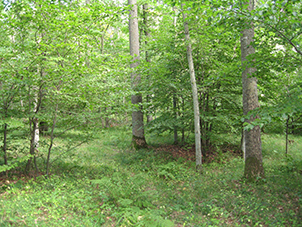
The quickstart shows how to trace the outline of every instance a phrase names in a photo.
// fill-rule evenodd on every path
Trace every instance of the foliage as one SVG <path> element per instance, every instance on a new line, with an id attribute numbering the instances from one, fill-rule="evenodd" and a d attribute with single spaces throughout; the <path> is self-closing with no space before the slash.
<path id="1" fill-rule="evenodd" d="M 8 1 L 1 13 L 1 49 L 0 53 L 1 63 L 1 87 L 0 91 L 2 99 L 1 104 L 1 123 L 5 126 L 3 131 L 3 155 L 6 160 L 8 155 L 6 148 L 15 142 L 10 135 L 12 129 L 9 124 L 9 118 L 13 117 L 20 123 L 25 119 L 29 119 L 28 125 L 23 128 L 28 131 L 28 138 L 31 142 L 30 147 L 36 146 L 33 142 L 36 136 L 34 122 L 39 122 L 49 127 L 49 140 L 42 139 L 37 150 L 31 149 L 30 154 L 36 159 L 36 152 L 47 148 L 50 156 L 54 139 L 61 136 L 69 130 L 90 127 L 92 122 L 97 126 L 101 117 L 107 125 L 109 118 L 120 111 L 123 112 L 122 108 L 113 110 L 115 106 L 120 104 L 125 94 L 120 93 L 121 88 L 130 87 L 122 82 L 124 78 L 120 65 L 127 64 L 127 57 L 114 53 L 109 56 L 106 52 L 113 51 L 107 40 L 111 40 L 108 27 L 117 21 L 115 14 L 109 12 L 105 5 L 93 3 L 89 6 L 76 1 L 65 4 L 61 2 L 33 1 Z M 110 4 L 112 11 L 117 12 L 121 10 L 117 5 Z M 114 97 L 109 94 L 116 93 Z"/>
<path id="2" fill-rule="evenodd" d="M 128 53 L 128 27 L 127 20 L 128 8 L 119 1 L 68 1 L 22 0 L 16 1 L 2 1 L 0 8 L 0 118 L 1 132 L 0 189 L 0 225 L 27 226 L 101 226 L 240 226 L 244 225 L 267 226 L 301 226 L 301 137 L 301 84 L 301 1 L 294 0 L 257 1 L 256 9 L 249 13 L 242 1 L 173 1 L 139 1 L 139 15 L 141 58 L 139 69 L 142 81 L 139 89 L 145 101 L 142 105 L 144 112 L 154 118 L 146 126 L 148 144 L 155 146 L 137 151 L 130 150 L 129 113 L 139 106 L 131 105 L 130 57 Z M 261 107 L 248 114 L 260 116 L 254 125 L 244 125 L 247 129 L 259 124 L 265 133 L 262 138 L 263 156 L 267 179 L 257 180 L 255 184 L 247 184 L 242 178 L 243 161 L 237 156 L 233 156 L 235 147 L 239 147 L 242 127 L 242 101 L 240 50 L 240 31 L 252 24 L 255 28 L 255 39 L 253 43 L 257 53 L 250 56 L 252 64 L 257 68 L 258 88 Z M 185 54 L 186 50 L 180 7 L 183 2 L 188 15 L 200 105 L 204 155 L 213 155 L 215 163 L 206 163 L 202 177 L 195 172 L 192 162 L 183 157 L 178 160 L 168 152 L 156 149 L 161 143 L 170 144 L 178 142 L 171 134 L 182 134 L 181 144 L 188 149 L 193 139 L 193 114 L 191 92 Z M 33 145 L 34 125 L 37 121 L 46 125 L 49 130 L 40 135 L 39 145 L 29 152 Z M 35 173 L 29 171 L 29 177 L 23 174 L 27 160 L 35 160 Z M 290 139 L 289 154 L 284 157 L 285 141 L 284 131 L 287 127 Z M 142 5 L 148 3 L 149 24 L 144 25 Z M 44 170 L 49 160 L 51 172 L 45 177 Z M 144 32 L 146 28 L 149 33 L 148 37 Z"/>

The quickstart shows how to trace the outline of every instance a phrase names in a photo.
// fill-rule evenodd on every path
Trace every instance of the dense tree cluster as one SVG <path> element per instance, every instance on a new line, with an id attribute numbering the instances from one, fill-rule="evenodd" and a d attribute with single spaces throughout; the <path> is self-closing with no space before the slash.
<path id="1" fill-rule="evenodd" d="M 260 130 L 301 134 L 301 68 L 302 54 L 301 45 L 302 23 L 301 2 L 297 0 L 255 1 L 167 1 L 131 1 L 127 2 L 99 0 L 74 1 L 16 0 L 1 3 L 0 38 L 0 75 L 1 153 L 2 157 L 0 171 L 7 171 L 26 162 L 26 172 L 38 169 L 36 159 L 45 157 L 45 170 L 48 175 L 54 139 L 73 129 L 80 128 L 86 133 L 116 124 L 131 124 L 129 116 L 132 112 L 133 144 L 137 147 L 146 147 L 145 134 L 169 132 L 174 133 L 174 144 L 186 143 L 190 133 L 195 132 L 196 152 L 200 141 L 202 156 L 206 157 L 211 148 L 219 143 L 217 135 L 223 133 L 242 134 L 242 144 L 246 153 L 246 164 L 245 177 L 250 178 L 264 175 L 262 164 Z M 76 139 L 62 150 L 62 154 L 84 142 Z M 196 160 L 197 166 L 201 164 L 201 154 Z M 18 144 L 20 137 L 29 143 Z M 40 138 L 42 129 L 47 136 Z M 87 134 L 87 141 L 91 138 L 92 134 Z M 196 88 L 190 86 L 190 74 L 192 83 Z"/>

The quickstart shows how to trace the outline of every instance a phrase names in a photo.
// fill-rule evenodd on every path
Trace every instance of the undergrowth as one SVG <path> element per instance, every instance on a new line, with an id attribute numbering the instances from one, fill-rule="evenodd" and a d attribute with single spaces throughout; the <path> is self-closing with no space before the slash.
<path id="1" fill-rule="evenodd" d="M 284 156 L 284 142 L 279 135 L 263 135 L 263 155 L 266 178 L 258 181 L 254 184 L 247 184 L 242 178 L 244 166 L 242 158 L 238 156 L 234 156 L 232 152 L 220 153 L 220 157 L 224 162 L 214 162 L 203 165 L 203 175 L 195 173 L 195 163 L 184 158 L 175 158 L 168 152 L 149 149 L 134 151 L 130 149 L 131 133 L 127 128 L 107 129 L 99 134 L 96 140 L 82 146 L 57 161 L 52 167 L 52 174 L 48 179 L 41 175 L 34 180 L 13 175 L 2 182 L 0 193 L 0 226 L 144 226 L 148 227 L 171 226 L 302 226 L 302 213 L 301 209 L 302 197 L 302 177 L 301 138 L 295 137 L 295 143 L 290 146 L 290 155 Z M 230 135 L 226 135 L 227 143 L 238 143 L 237 137 L 232 140 Z M 149 143 L 156 144 L 156 136 L 150 138 Z M 60 145 L 64 144 L 64 140 L 59 140 Z M 59 155 L 55 150 L 53 156 Z M 159 139 L 164 143 L 166 138 Z"/>

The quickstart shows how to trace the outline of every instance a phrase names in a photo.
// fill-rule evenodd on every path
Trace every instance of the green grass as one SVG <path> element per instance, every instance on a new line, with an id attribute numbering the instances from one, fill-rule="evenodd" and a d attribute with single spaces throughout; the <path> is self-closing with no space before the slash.
<path id="1" fill-rule="evenodd" d="M 301 208 L 302 198 L 302 159 L 301 155 L 302 145 L 302 137 L 291 137 L 295 141 L 290 147 L 289 156 L 285 157 L 285 145 L 284 136 L 274 135 L 264 135 L 262 139 L 264 166 L 266 173 L 266 179 L 258 181 L 254 184 L 245 183 L 242 179 L 244 163 L 240 157 L 228 158 L 229 153 L 223 153 L 224 158 L 229 161 L 224 164 L 211 163 L 203 165 L 203 175 L 198 175 L 194 169 L 194 163 L 183 159 L 176 160 L 167 153 L 150 150 L 134 151 L 130 149 L 131 139 L 131 130 L 127 128 L 105 129 L 96 135 L 96 139 L 70 152 L 53 164 L 51 177 L 47 179 L 40 175 L 36 180 L 12 178 L 0 189 L 0 226 L 150 226 L 292 226 L 302 226 L 302 212 Z M 146 140 L 154 145 L 171 141 L 171 137 L 161 137 L 151 136 Z M 239 138 L 229 135 L 222 135 L 221 139 L 228 143 L 238 143 Z M 68 137 L 56 141 L 56 147 L 63 147 Z M 60 154 L 60 149 L 54 149 L 53 158 Z"/>

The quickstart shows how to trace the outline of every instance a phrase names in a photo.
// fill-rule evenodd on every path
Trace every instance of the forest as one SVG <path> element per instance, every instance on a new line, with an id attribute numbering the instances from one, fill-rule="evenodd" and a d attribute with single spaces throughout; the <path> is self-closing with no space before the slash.
<path id="1" fill-rule="evenodd" d="M 0 226 L 140 226 L 144 227 L 231 226 L 302 226 L 302 2 L 298 0 L 52 0 L 2 0 L 0 7 Z"/>

